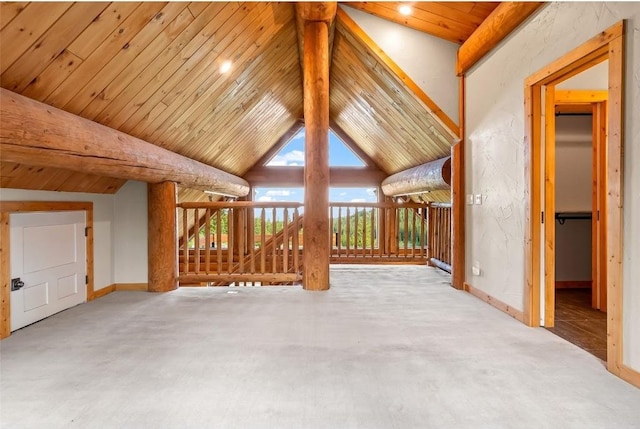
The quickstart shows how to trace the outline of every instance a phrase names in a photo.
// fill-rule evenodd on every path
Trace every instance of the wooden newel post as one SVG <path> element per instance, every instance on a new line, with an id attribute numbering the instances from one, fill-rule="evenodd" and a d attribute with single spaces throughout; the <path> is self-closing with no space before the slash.
<path id="1" fill-rule="evenodd" d="M 305 139 L 305 196 L 303 228 L 304 233 L 303 288 L 307 290 L 329 290 L 329 272 L 330 238 L 328 233 L 329 225 L 329 183 L 328 142 L 329 120 L 329 33 L 330 21 L 335 17 L 336 3 L 299 3 L 297 7 L 298 17 L 304 24 L 304 47 L 303 52 Z"/>
<path id="2" fill-rule="evenodd" d="M 178 287 L 177 278 L 178 259 L 177 254 L 176 209 L 176 185 L 172 182 L 164 182 L 155 184 L 148 184 L 148 292 L 164 292 L 174 290 Z"/>

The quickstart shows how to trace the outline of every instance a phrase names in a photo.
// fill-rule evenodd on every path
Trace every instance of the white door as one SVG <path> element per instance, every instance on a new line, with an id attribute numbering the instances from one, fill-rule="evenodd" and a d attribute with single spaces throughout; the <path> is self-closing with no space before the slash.
<path id="1" fill-rule="evenodd" d="M 74 212 L 51 212 L 17 213 L 10 215 L 10 251 L 11 279 L 19 278 L 25 285 L 19 289 L 11 291 L 10 303 L 11 307 L 11 331 L 15 330 L 86 301 L 86 264 L 85 211 Z"/>

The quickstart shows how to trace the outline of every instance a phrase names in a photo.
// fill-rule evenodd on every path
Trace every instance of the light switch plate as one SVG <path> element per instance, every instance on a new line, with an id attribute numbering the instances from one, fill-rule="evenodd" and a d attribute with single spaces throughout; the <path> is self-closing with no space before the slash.
<path id="1" fill-rule="evenodd" d="M 481 205 L 482 203 L 482 194 L 476 194 L 475 197 L 475 204 L 477 205 Z"/>
<path id="2" fill-rule="evenodd" d="M 467 194 L 466 197 L 466 204 L 469 205 L 473 205 L 474 203 L 474 198 L 473 194 Z"/>

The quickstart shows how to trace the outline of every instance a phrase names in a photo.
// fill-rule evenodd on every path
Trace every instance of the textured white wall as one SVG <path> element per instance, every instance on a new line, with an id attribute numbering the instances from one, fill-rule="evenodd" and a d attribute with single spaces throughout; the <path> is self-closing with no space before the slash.
<path id="1" fill-rule="evenodd" d="M 113 242 L 112 233 L 114 221 L 114 195 L 41 191 L 36 191 L 4 188 L 0 190 L 0 200 L 7 201 L 70 201 L 93 202 L 94 218 L 94 291 L 113 284 Z"/>
<path id="2" fill-rule="evenodd" d="M 556 122 L 556 212 L 591 212 L 592 206 L 592 116 L 558 116 Z"/>
<path id="3" fill-rule="evenodd" d="M 634 165 L 640 157 L 640 71 L 640 8 L 637 3 L 591 2 L 562 2 L 548 4 L 468 73 L 466 109 L 467 124 L 466 157 L 468 161 L 466 175 L 468 193 L 482 193 L 487 195 L 482 206 L 467 206 L 467 280 L 474 286 L 519 309 L 523 309 L 524 273 L 524 108 L 524 80 L 530 75 L 622 19 L 627 19 L 626 56 L 626 77 L 624 196 L 624 250 L 623 254 L 624 332 L 623 362 L 633 368 L 640 371 L 640 255 L 640 197 L 640 168 Z M 474 261 L 478 261 L 483 271 L 481 276 L 473 276 L 470 269 Z"/>
<path id="4" fill-rule="evenodd" d="M 147 222 L 148 217 L 147 210 L 147 184 L 143 182 L 129 181 L 115 195 L 114 212 L 114 283 L 146 283 L 148 279 L 148 258 L 147 237 L 148 233 Z"/>
<path id="5" fill-rule="evenodd" d="M 459 121 L 458 98 L 458 79 L 455 72 L 456 56 L 458 45 L 371 15 L 340 4 L 342 8 L 409 77 L 457 124 Z"/>
<path id="6" fill-rule="evenodd" d="M 566 90 L 570 89 L 575 90 L 604 90 L 608 89 L 608 68 L 609 62 L 607 60 L 582 72 L 563 82 L 557 85 L 556 88 Z"/>

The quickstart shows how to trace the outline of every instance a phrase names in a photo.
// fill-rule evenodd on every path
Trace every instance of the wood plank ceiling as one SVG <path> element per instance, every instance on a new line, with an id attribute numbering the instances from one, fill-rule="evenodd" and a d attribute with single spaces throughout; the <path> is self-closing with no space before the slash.
<path id="1" fill-rule="evenodd" d="M 462 44 L 500 3 L 498 2 L 453 2 L 348 2 L 348 6 L 429 34 L 456 43 Z M 411 7 L 413 12 L 409 16 L 401 14 L 399 10 L 402 5 Z"/>
<path id="2" fill-rule="evenodd" d="M 293 3 L 151 2 L 125 3 L 0 3 L 0 86 L 105 125 L 234 174 L 243 175 L 275 145 L 303 116 L 302 85 Z M 366 35 L 337 18 L 331 72 L 330 116 L 335 126 L 350 137 L 387 175 L 447 155 L 455 136 L 450 130 L 457 127 L 430 106 L 376 52 L 376 48 L 362 40 Z M 455 42 L 462 42 L 494 7 L 495 3 L 414 3 L 415 19 L 398 18 L 393 3 L 349 3 L 355 7 Z M 0 187 L 107 193 L 115 193 L 125 181 L 63 170 L 0 162 Z M 203 193 L 183 190 L 181 199 L 198 199 Z M 226 60 L 232 63 L 229 73 L 221 73 L 220 68 Z"/>
<path id="3" fill-rule="evenodd" d="M 293 5 L 284 3 L 89 3 L 1 3 L 0 83 L 2 87 L 124 132 L 234 174 L 242 175 L 302 116 L 302 93 Z M 33 189 L 68 190 L 113 193 L 123 184 L 123 180 L 102 178 L 51 168 L 35 168 L 3 162 L 1 186 Z M 232 61 L 231 70 L 225 75 L 218 70 L 225 61 Z"/>

